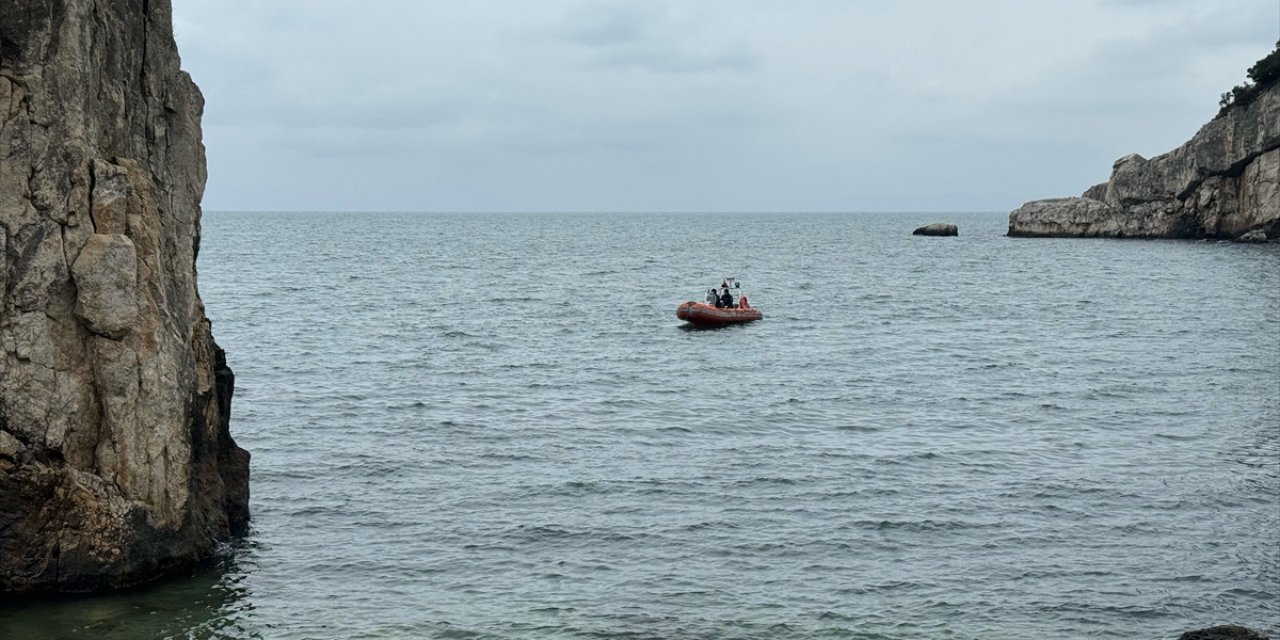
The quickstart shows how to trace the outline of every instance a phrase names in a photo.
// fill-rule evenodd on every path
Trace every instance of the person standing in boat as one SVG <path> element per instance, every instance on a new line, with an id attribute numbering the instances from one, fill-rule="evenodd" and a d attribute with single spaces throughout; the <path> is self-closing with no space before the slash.
<path id="1" fill-rule="evenodd" d="M 706 298 L 706 304 L 716 306 L 718 306 L 719 297 L 714 288 L 708 290 Z"/>

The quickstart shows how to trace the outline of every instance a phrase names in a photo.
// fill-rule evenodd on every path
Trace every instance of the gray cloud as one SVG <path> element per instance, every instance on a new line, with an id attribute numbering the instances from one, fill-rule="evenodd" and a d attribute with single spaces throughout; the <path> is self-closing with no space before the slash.
<path id="1" fill-rule="evenodd" d="M 586 4 L 573 8 L 546 31 L 551 39 L 585 48 L 591 63 L 605 67 L 643 70 L 656 73 L 695 73 L 721 71 L 752 72 L 759 66 L 758 57 L 745 42 L 715 42 L 697 18 L 705 18 L 675 9 L 685 5 L 659 2 L 639 3 L 606 2 Z"/>
<path id="2" fill-rule="evenodd" d="M 579 45 L 591 47 L 614 47 L 632 44 L 650 39 L 657 24 L 661 22 L 661 4 L 592 3 L 572 8 L 547 30 L 547 34 Z"/>
<path id="3" fill-rule="evenodd" d="M 1161 153 L 1181 143 L 1216 110 L 1216 101 L 1276 41 L 1274 0 L 1245 0 L 1227 5 L 1190 1 L 987 0 L 972 3 L 803 0 L 782 5 L 754 0 L 547 0 L 543 2 L 376 0 L 358 6 L 336 0 L 174 0 L 183 63 L 207 95 L 205 125 L 209 167 L 206 208 L 454 210 L 706 210 L 1007 209 L 1033 197 L 1073 194 L 1103 178 L 1115 158 L 1128 152 Z"/>

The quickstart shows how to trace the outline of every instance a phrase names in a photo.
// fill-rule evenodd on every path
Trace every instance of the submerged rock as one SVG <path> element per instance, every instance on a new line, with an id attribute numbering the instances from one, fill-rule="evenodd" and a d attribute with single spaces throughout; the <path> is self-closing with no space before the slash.
<path id="1" fill-rule="evenodd" d="M 206 557 L 248 522 L 248 454 L 230 438 L 228 422 L 234 377 L 213 337 L 195 284 L 205 166 L 200 127 L 203 98 L 179 65 L 168 0 L 120 3 L 85 0 L 12 0 L 0 3 L 0 303 L 0 599 L 6 594 L 77 592 L 134 585 L 186 567 Z"/>
<path id="2" fill-rule="evenodd" d="M 912 235 L 937 236 L 958 236 L 958 229 L 955 224 L 943 223 L 934 223 L 916 228 Z"/>
<path id="3" fill-rule="evenodd" d="M 1178 640 L 1269 640 L 1268 636 L 1262 634 L 1249 628 L 1235 625 L 1221 625 L 1213 627 L 1186 632 L 1180 635 Z"/>
<path id="4" fill-rule="evenodd" d="M 1254 229 L 1256 230 L 1249 231 L 1234 239 L 1235 242 L 1245 243 L 1260 244 L 1267 243 L 1269 240 L 1265 232 L 1259 229 Z"/>
<path id="5" fill-rule="evenodd" d="M 1259 86 L 1257 97 L 1246 105 L 1229 108 L 1199 130 L 1191 140 L 1171 152 L 1149 159 L 1133 153 L 1115 161 L 1109 181 L 1086 189 L 1082 197 L 1030 201 L 1010 214 L 1008 235 L 1030 237 L 1197 238 L 1233 239 L 1255 231 L 1271 239 L 1280 238 L 1280 82 L 1271 79 L 1269 86 Z"/>

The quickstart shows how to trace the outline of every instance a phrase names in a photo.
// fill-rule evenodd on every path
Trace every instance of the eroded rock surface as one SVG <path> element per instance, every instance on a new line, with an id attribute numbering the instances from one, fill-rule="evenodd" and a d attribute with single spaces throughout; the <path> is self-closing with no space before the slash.
<path id="1" fill-rule="evenodd" d="M 188 75 L 180 71 L 168 1 L 8 0 L 0 4 L 0 594 L 72 592 L 134 585 L 209 557 L 219 543 L 246 526 L 248 518 L 248 454 L 234 443 L 227 428 L 234 377 L 213 337 L 197 290 L 195 265 L 205 168 L 199 121 L 204 101 Z"/>
<path id="2" fill-rule="evenodd" d="M 1116 161 L 1109 181 L 1086 190 L 1082 197 L 1040 200 L 1027 203 L 1009 215 L 1009 236 L 1163 238 L 1211 238 L 1234 239 L 1251 232 L 1260 232 L 1273 241 L 1280 238 L 1280 84 L 1274 84 L 1248 106 L 1233 109 L 1205 125 L 1190 141 L 1173 151 L 1148 160 L 1134 153 Z"/>

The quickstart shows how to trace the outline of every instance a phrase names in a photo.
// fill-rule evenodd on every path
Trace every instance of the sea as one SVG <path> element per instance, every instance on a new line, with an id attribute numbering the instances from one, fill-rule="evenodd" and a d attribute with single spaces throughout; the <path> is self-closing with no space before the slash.
<path id="1" fill-rule="evenodd" d="M 205 568 L 140 590 L 89 598 L 0 604 L 0 637 L 26 640 L 155 638 L 581 640 L 1174 638 L 1185 631 L 1229 622 L 1280 634 L 1280 246 L 1218 242 L 1008 238 L 1006 213 L 413 214 L 205 212 L 198 262 L 199 284 L 215 334 L 236 374 L 231 432 L 252 456 L 252 529 Z M 734 277 L 764 320 L 715 330 L 692 330 L 675 318 L 675 307 Z M 956 223 L 958 237 L 918 237 L 911 230 L 931 221 Z"/>

